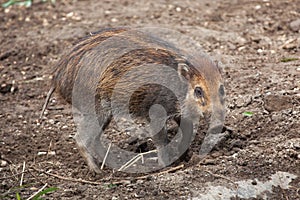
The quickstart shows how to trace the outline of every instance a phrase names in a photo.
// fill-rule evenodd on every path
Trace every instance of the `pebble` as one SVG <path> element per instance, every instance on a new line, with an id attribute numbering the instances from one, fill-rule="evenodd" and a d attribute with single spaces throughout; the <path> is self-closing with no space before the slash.
<path id="1" fill-rule="evenodd" d="M 143 184 L 145 182 L 142 180 L 137 180 L 137 184 Z"/>
<path id="2" fill-rule="evenodd" d="M 292 145 L 297 149 L 300 149 L 300 141 L 295 141 L 296 142 Z"/>
<path id="3" fill-rule="evenodd" d="M 214 159 L 208 159 L 210 158 L 206 159 L 203 161 L 202 160 L 202 164 L 207 165 L 215 165 L 216 164 L 216 160 Z"/>
<path id="4" fill-rule="evenodd" d="M 43 155 L 47 155 L 47 152 L 38 152 L 37 154 L 38 156 Z"/>
<path id="5" fill-rule="evenodd" d="M 290 23 L 290 27 L 292 30 L 296 32 L 300 30 L 300 19 L 296 19 L 298 20 L 295 20 Z"/>
<path id="6" fill-rule="evenodd" d="M 176 11 L 179 12 L 181 12 L 182 9 L 180 7 L 176 7 Z"/>
<path id="7" fill-rule="evenodd" d="M 71 13 L 67 13 L 66 16 L 68 18 L 73 17 L 74 13 L 75 12 L 69 12 Z"/>
<path id="8" fill-rule="evenodd" d="M 118 22 L 118 19 L 114 18 L 113 19 L 112 17 L 111 22 L 116 23 L 114 22 Z"/>
<path id="9" fill-rule="evenodd" d="M 105 9 L 104 14 L 108 15 L 112 13 L 111 12 L 110 10 L 106 10 Z"/>
<path id="10" fill-rule="evenodd" d="M 255 8 L 257 10 L 261 9 L 261 5 L 256 5 Z"/>
<path id="11" fill-rule="evenodd" d="M 249 95 L 247 95 L 243 96 L 239 95 L 235 102 L 235 103 L 238 108 L 245 107 L 251 103 L 252 101 L 252 97 Z"/>
<path id="12" fill-rule="evenodd" d="M 8 162 L 4 160 L 0 160 L 0 166 L 2 167 L 6 167 L 8 163 L 6 163 Z"/>
<path id="13" fill-rule="evenodd" d="M 258 49 L 257 51 L 258 53 L 262 53 L 265 52 L 261 49 Z"/>
<path id="14" fill-rule="evenodd" d="M 56 155 L 56 152 L 55 151 L 52 151 L 48 152 L 48 155 L 52 155 L 52 156 Z"/>
<path id="15" fill-rule="evenodd" d="M 62 129 L 67 129 L 68 127 L 69 126 L 66 125 L 62 126 Z"/>

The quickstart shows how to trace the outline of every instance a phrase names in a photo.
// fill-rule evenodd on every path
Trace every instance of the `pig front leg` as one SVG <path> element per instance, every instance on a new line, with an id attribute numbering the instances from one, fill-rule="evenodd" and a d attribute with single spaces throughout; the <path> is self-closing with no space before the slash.
<path id="1" fill-rule="evenodd" d="M 75 139 L 79 148 L 81 154 L 86 160 L 88 165 L 91 170 L 97 172 L 95 173 L 100 173 L 100 169 L 99 166 L 103 159 L 107 150 L 104 146 L 100 139 L 101 135 L 109 124 L 111 120 L 111 116 L 101 116 L 101 117 L 91 114 L 82 114 L 74 118 L 74 119 L 78 127 L 77 134 L 75 135 Z"/>
<path id="2" fill-rule="evenodd" d="M 161 140 L 158 147 L 158 157 L 159 165 L 165 167 L 173 163 L 174 162 L 184 154 L 190 146 L 191 143 L 194 137 L 193 126 L 193 124 L 191 120 L 185 119 L 177 119 L 179 120 L 175 120 L 178 124 L 178 131 L 177 133 L 172 140 L 168 143 L 168 141 L 164 140 L 165 136 L 167 135 L 167 131 L 166 128 L 162 129 L 160 133 L 157 134 L 160 135 Z"/>

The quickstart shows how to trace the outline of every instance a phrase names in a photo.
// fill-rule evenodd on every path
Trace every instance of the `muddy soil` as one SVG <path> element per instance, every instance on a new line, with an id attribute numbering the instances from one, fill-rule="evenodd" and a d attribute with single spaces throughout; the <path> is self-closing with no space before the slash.
<path id="1" fill-rule="evenodd" d="M 22 199 L 26 199 L 47 184 L 46 188 L 57 187 L 57 191 L 47 194 L 45 199 L 300 199 L 300 24 L 295 21 L 300 19 L 300 0 L 264 0 L 258 1 L 239 0 L 191 1 L 187 0 L 177 1 L 160 0 L 156 1 L 96 1 L 64 0 L 54 4 L 35 1 L 30 8 L 15 6 L 0 10 L 0 177 L 0 197 L 4 199 L 16 199 L 16 193 L 20 194 Z M 182 159 L 171 166 L 160 171 L 147 174 L 130 174 L 118 173 L 106 167 L 100 174 L 91 173 L 79 152 L 73 138 L 76 131 L 73 120 L 71 107 L 56 97 L 52 98 L 49 106 L 43 118 L 39 121 L 39 115 L 48 90 L 52 67 L 67 49 L 73 45 L 81 38 L 103 27 L 127 26 L 138 27 L 152 26 L 165 27 L 181 32 L 199 43 L 210 56 L 222 62 L 226 82 L 227 104 L 227 113 L 225 125 L 233 130 L 201 163 L 191 159 L 189 155 L 198 152 L 198 147 L 201 143 L 201 137 L 196 138 L 196 143 Z M 247 191 L 253 195 L 247 195 L 240 190 L 240 181 L 251 180 Z M 252 112 L 251 116 L 245 116 L 243 112 Z M 271 182 L 280 174 L 278 181 Z M 22 188 L 20 184 L 23 169 Z M 269 182 L 269 189 L 264 189 Z"/>

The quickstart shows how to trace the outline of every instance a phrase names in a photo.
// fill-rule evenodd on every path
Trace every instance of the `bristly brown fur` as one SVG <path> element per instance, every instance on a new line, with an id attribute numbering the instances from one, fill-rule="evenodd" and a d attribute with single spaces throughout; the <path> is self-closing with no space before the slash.
<path id="1" fill-rule="evenodd" d="M 85 101 L 86 94 L 93 94 L 96 101 L 96 108 L 97 117 L 102 118 L 103 127 L 103 131 L 112 118 L 112 110 L 121 108 L 112 108 L 113 95 L 117 91 L 116 99 L 127 106 L 128 99 L 122 98 L 127 95 L 131 88 L 139 86 L 131 95 L 128 107 L 131 113 L 138 117 L 149 120 L 149 110 L 152 105 L 159 104 L 164 107 L 168 116 L 173 116 L 182 115 L 190 119 L 199 119 L 194 116 L 202 116 L 203 112 L 212 111 L 213 106 L 217 113 L 223 113 L 224 105 L 223 96 L 219 94 L 219 89 L 223 81 L 218 67 L 206 56 L 202 56 L 194 57 L 183 51 L 171 44 L 149 34 L 128 28 L 115 28 L 111 29 L 104 29 L 98 32 L 91 34 L 82 40 L 63 57 L 54 68 L 53 75 L 52 86 L 49 92 L 42 113 L 44 111 L 54 90 L 56 90 L 61 97 L 81 111 L 81 108 L 76 106 L 72 100 L 73 88 L 78 89 L 76 84 L 79 84 L 79 98 L 86 104 L 90 103 Z M 103 149 L 99 149 L 99 144 L 91 138 L 88 134 L 84 134 L 90 143 L 81 142 L 80 138 L 76 140 L 83 154 L 88 161 L 90 167 L 95 171 L 99 171 L 98 167 Z M 155 84 L 150 81 L 145 84 L 143 80 L 148 80 L 165 75 L 164 79 L 170 84 L 174 83 L 178 85 L 180 92 L 180 97 L 176 96 L 170 89 L 163 85 Z M 201 101 L 195 97 L 195 88 L 201 87 L 204 95 Z M 162 70 L 156 70 L 165 65 L 177 73 L 169 73 Z M 127 72 L 133 72 L 133 76 L 126 77 Z M 188 81 L 182 84 L 182 75 Z M 116 90 L 116 86 L 121 87 L 120 90 Z M 216 117 L 222 118 L 221 114 Z M 147 68 L 141 67 L 146 65 Z M 87 128 L 86 132 L 90 133 Z M 182 70 L 180 66 L 184 66 Z M 93 151 L 93 155 L 89 153 Z M 183 102 L 183 105 L 178 105 Z"/>

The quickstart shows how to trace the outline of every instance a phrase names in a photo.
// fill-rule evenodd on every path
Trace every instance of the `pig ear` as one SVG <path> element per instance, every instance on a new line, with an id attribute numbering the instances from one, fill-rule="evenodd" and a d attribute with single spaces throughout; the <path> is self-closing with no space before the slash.
<path id="1" fill-rule="evenodd" d="M 185 63 L 178 63 L 178 67 L 177 71 L 178 69 L 178 73 L 179 75 L 181 80 L 183 81 L 183 78 L 187 79 L 185 80 L 190 80 L 189 66 Z"/>

